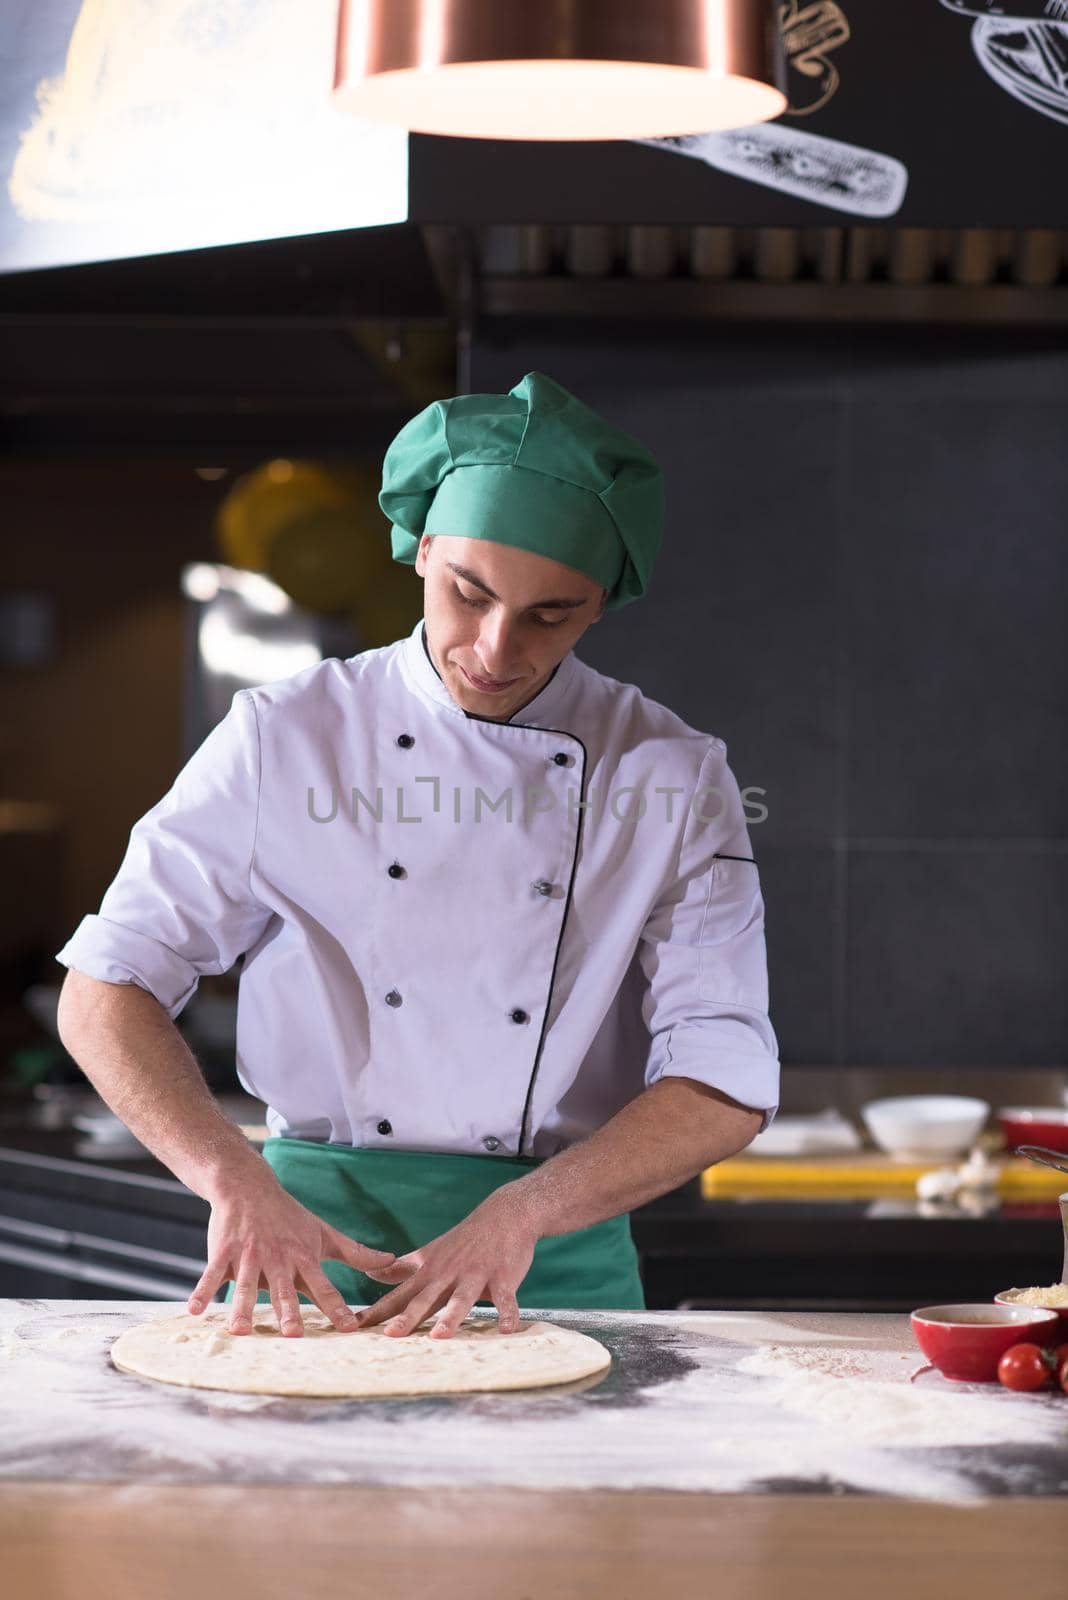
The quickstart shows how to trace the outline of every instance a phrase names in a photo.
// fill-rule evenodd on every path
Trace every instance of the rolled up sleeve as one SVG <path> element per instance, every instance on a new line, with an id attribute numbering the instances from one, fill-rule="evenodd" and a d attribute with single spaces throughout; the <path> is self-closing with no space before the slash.
<path id="1" fill-rule="evenodd" d="M 168 793 L 132 827 L 125 856 L 95 915 L 87 915 L 54 958 L 63 965 L 112 984 L 135 983 L 152 993 L 173 1019 L 181 1012 L 204 974 L 222 974 L 258 939 L 272 912 L 255 898 L 250 883 L 259 802 L 260 758 L 256 706 L 248 690 L 238 690 L 227 713 L 184 766 Z"/>
<path id="2" fill-rule="evenodd" d="M 706 753 L 683 833 L 676 875 L 653 909 L 642 932 L 638 953 L 647 981 L 642 1014 L 652 1036 L 646 1071 L 646 1086 L 667 1075 L 684 1076 L 706 1084 L 763 1113 L 762 1130 L 769 1125 L 779 1104 L 778 1043 L 768 1013 L 768 989 L 763 900 L 738 786 L 728 766 L 724 741 L 715 739 Z"/>

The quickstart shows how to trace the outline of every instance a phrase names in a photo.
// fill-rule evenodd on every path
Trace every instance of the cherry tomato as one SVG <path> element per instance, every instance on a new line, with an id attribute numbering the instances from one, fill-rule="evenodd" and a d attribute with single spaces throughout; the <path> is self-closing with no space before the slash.
<path id="1" fill-rule="evenodd" d="M 1059 1387 L 1068 1394 L 1068 1341 L 1051 1347 L 1047 1346 L 1043 1347 L 1043 1357 L 1051 1373 L 1053 1386 Z"/>
<path id="2" fill-rule="evenodd" d="M 1020 1392 L 1034 1391 L 1049 1384 L 1051 1373 L 1042 1350 L 1038 1345 L 1024 1342 L 1014 1345 L 1004 1352 L 998 1363 L 998 1378 L 1005 1387 Z"/>

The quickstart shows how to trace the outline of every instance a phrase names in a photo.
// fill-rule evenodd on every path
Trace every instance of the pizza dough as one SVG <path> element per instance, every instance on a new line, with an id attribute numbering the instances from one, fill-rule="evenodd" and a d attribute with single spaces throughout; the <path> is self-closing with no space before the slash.
<path id="1" fill-rule="evenodd" d="M 519 1389 L 570 1383 L 610 1367 L 611 1354 L 597 1339 L 542 1321 L 522 1323 L 516 1333 L 501 1335 L 494 1318 L 468 1319 L 450 1338 L 429 1338 L 429 1321 L 408 1336 L 389 1336 L 375 1326 L 351 1332 L 338 1331 L 317 1307 L 301 1305 L 305 1336 L 285 1338 L 279 1332 L 273 1307 L 265 1304 L 253 1307 L 253 1331 L 237 1336 L 227 1330 L 228 1309 L 166 1317 L 125 1330 L 111 1347 L 111 1359 L 119 1370 L 175 1385 L 241 1393 L 344 1398 L 431 1395 Z"/>

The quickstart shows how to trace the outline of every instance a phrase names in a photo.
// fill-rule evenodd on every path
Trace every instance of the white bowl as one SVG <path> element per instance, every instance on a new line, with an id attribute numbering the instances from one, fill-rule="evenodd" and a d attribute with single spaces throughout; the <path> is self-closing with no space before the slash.
<path id="1" fill-rule="evenodd" d="M 917 1095 L 891 1097 L 870 1102 L 861 1108 L 860 1114 L 873 1140 L 880 1149 L 901 1159 L 938 1161 L 965 1153 L 975 1142 L 990 1113 L 990 1104 L 979 1099 L 952 1095 Z"/>

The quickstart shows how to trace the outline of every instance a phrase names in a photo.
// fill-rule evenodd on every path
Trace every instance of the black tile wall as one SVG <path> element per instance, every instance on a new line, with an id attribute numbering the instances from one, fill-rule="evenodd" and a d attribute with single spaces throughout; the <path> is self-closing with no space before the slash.
<path id="1" fill-rule="evenodd" d="M 787 1064 L 1060 1067 L 1068 1058 L 1068 337 L 1040 331 L 788 327 L 582 329 L 574 325 L 494 322 L 472 346 L 471 389 L 504 391 L 538 367 L 648 444 L 663 465 L 668 513 L 664 544 L 648 595 L 584 635 L 578 653 L 601 671 L 635 683 L 694 725 L 725 738 L 734 775 L 768 810 L 750 829 L 766 906 L 772 1017 Z"/>
<path id="2" fill-rule="evenodd" d="M 809 846 L 765 844 L 752 833 L 765 906 L 765 923 L 772 1019 L 784 1061 L 795 1063 L 823 1063 L 834 1060 L 833 1043 L 838 1033 L 840 955 L 836 944 L 839 922 L 834 912 L 838 890 L 838 860 L 834 850 Z"/>
<path id="3" fill-rule="evenodd" d="M 965 841 L 924 849 L 902 840 L 883 850 L 850 848 L 845 967 L 846 1036 L 853 1058 L 868 1064 L 894 1064 L 909 1060 L 948 1065 L 1057 1065 L 1063 1062 L 1068 1031 L 1068 990 L 1063 963 L 1068 946 L 1068 851 L 1052 842 L 1046 848 L 1018 849 L 996 843 L 976 847 Z"/>
<path id="4" fill-rule="evenodd" d="M 859 401 L 854 405 L 844 510 L 848 525 L 843 543 L 849 668 L 845 690 L 849 728 L 848 816 L 852 836 L 963 839 L 1063 836 L 1068 820 L 1068 762 L 1057 758 L 1068 730 L 1068 410 L 1047 402 L 1002 404 L 987 383 L 973 397 L 951 403 Z"/>

